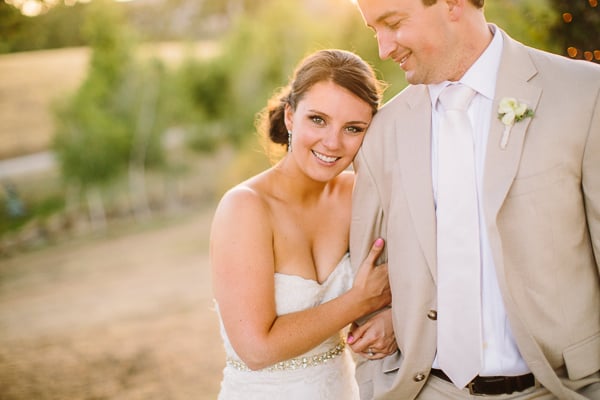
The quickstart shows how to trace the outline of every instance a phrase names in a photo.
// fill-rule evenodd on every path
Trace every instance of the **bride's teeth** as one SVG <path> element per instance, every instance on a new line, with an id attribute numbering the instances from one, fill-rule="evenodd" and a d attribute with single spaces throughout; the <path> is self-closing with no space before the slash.
<path id="1" fill-rule="evenodd" d="M 326 156 L 322 154 L 315 152 L 313 152 L 314 155 L 321 160 L 326 162 L 331 163 L 337 160 L 338 158 L 336 157 L 332 157 Z"/>

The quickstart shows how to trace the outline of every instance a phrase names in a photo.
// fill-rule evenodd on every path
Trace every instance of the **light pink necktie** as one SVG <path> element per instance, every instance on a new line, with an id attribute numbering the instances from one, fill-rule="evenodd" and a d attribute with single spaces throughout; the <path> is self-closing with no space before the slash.
<path id="1" fill-rule="evenodd" d="M 457 387 L 462 388 L 480 372 L 482 361 L 480 254 L 477 194 L 474 155 L 473 131 L 467 112 L 467 108 L 475 93 L 470 87 L 459 84 L 446 87 L 440 95 L 439 100 L 444 109 L 441 115 L 438 140 L 437 234 L 438 338 L 437 356 L 440 368 L 446 373 Z"/>

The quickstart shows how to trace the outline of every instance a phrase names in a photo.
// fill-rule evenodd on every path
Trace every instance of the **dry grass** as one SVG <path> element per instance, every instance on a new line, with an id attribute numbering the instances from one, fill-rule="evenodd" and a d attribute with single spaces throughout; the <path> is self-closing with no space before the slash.
<path id="1" fill-rule="evenodd" d="M 53 120 L 49 108 L 53 99 L 73 91 L 82 80 L 86 71 L 87 62 L 89 55 L 89 50 L 82 48 L 65 49 L 29 52 L 0 56 L 0 159 L 7 158 L 18 155 L 31 153 L 45 149 L 51 141 Z"/>
<path id="2" fill-rule="evenodd" d="M 166 225 L 127 233 L 117 233 L 108 237 L 67 242 L 60 245 L 2 261 L 0 268 L 0 400 L 56 399 L 215 399 L 225 358 L 218 334 L 218 323 L 212 308 L 212 296 L 207 255 L 208 229 L 212 213 L 210 209 L 170 222 Z"/>

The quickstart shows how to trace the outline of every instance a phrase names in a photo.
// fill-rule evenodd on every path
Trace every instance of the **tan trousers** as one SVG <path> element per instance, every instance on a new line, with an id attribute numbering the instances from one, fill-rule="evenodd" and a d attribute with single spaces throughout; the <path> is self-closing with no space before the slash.
<path id="1" fill-rule="evenodd" d="M 515 393 L 508 395 L 482 396 L 476 396 L 470 395 L 468 389 L 458 389 L 451 383 L 431 375 L 430 378 L 417 398 L 417 400 L 466 399 L 483 400 L 487 399 L 494 400 L 526 400 L 530 399 L 543 400 L 556 400 L 557 398 L 546 389 L 538 385 L 521 392 Z M 586 387 L 579 391 L 579 393 L 589 399 L 600 400 L 600 383 L 596 383 Z"/>

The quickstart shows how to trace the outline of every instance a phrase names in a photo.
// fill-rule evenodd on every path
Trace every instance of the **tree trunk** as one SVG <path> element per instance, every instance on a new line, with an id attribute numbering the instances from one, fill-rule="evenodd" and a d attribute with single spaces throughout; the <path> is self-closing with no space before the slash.
<path id="1" fill-rule="evenodd" d="M 105 210 L 102 198 L 100 189 L 96 187 L 85 190 L 87 199 L 91 225 L 92 225 L 92 230 L 97 231 L 105 231 L 107 226 Z"/>

